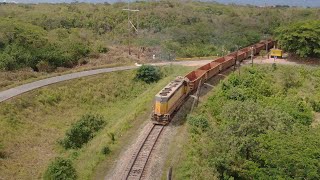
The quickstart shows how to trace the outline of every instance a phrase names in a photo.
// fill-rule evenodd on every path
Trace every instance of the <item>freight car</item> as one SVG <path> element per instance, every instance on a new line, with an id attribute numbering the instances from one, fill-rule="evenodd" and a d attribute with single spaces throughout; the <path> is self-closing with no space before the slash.
<path id="1" fill-rule="evenodd" d="M 260 51 L 266 49 L 270 49 L 274 46 L 275 42 L 272 40 L 268 40 L 266 41 L 262 41 L 258 43 L 229 54 L 223 57 L 217 59 L 209 63 L 204 65 L 197 69 L 189 73 L 184 77 L 178 77 L 161 90 L 155 97 L 155 101 L 152 116 L 152 120 L 154 124 L 160 124 L 165 125 L 169 123 L 173 115 L 185 101 L 188 96 L 193 93 L 206 81 L 216 75 L 236 64 L 237 61 L 242 61 L 250 57 L 253 52 L 253 55 L 259 54 Z"/>

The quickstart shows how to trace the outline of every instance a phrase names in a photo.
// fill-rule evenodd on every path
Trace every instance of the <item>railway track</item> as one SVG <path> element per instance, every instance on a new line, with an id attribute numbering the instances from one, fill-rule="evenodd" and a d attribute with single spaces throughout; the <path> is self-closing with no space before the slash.
<path id="1" fill-rule="evenodd" d="M 144 173 L 145 167 L 148 161 L 152 151 L 160 135 L 164 128 L 164 126 L 160 125 L 153 125 L 147 136 L 142 143 L 142 144 L 138 150 L 138 151 L 133 154 L 132 160 L 131 162 L 126 170 L 125 175 L 123 179 L 130 180 L 138 180 L 142 178 Z"/>

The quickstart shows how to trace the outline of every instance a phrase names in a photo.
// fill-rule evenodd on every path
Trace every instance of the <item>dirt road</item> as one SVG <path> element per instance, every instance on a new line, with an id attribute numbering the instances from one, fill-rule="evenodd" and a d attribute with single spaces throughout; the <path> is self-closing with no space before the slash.
<path id="1" fill-rule="evenodd" d="M 53 84 L 60 82 L 74 79 L 93 75 L 104 73 L 119 71 L 134 69 L 135 69 L 139 66 L 124 66 L 120 67 L 106 68 L 101 69 L 91 70 L 73 73 L 54 77 L 49 78 L 29 83 L 19 86 L 0 92 L 0 102 L 2 102 L 9 99 L 29 91 L 45 86 Z M 172 64 L 174 65 L 193 66 L 198 66 L 203 65 L 213 60 L 202 60 L 200 61 L 188 61 L 174 62 L 154 63 L 151 65 L 160 66 L 168 65 Z"/>
<path id="2" fill-rule="evenodd" d="M 258 59 L 254 59 L 254 64 L 271 64 L 276 63 L 274 64 L 290 65 L 299 65 L 299 64 L 293 61 L 289 61 L 285 59 L 276 59 L 276 60 L 272 58 L 266 59 L 256 58 Z M 244 60 L 243 63 L 246 64 L 250 64 L 253 62 L 250 60 Z"/>
<path id="3" fill-rule="evenodd" d="M 45 86 L 56 83 L 60 82 L 88 76 L 104 73 L 119 71 L 134 69 L 138 68 L 138 66 L 120 66 L 122 67 L 107 68 L 92 70 L 85 71 L 73 73 L 68 74 L 49 78 L 29 83 L 19 86 L 0 92 L 0 103 L 11 98 L 32 90 Z M 208 63 L 212 61 L 213 60 L 197 60 L 195 61 L 182 61 L 170 62 L 154 63 L 150 63 L 151 65 L 160 66 L 168 65 L 173 64 L 173 65 L 194 66 L 200 66 Z M 292 61 L 282 59 L 278 59 L 274 61 L 274 59 L 255 59 L 253 64 L 272 64 L 272 63 L 288 65 L 301 65 L 301 63 L 299 63 Z M 250 64 L 252 60 L 246 60 L 242 63 L 245 64 Z"/>

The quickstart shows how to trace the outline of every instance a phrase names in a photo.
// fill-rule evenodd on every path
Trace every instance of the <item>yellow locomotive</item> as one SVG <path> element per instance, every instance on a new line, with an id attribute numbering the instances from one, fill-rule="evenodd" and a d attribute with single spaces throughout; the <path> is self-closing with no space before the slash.
<path id="1" fill-rule="evenodd" d="M 173 81 L 171 82 L 158 93 L 155 97 L 154 114 L 153 112 L 152 120 L 157 124 L 161 124 L 166 125 L 170 120 L 171 116 L 175 110 L 176 110 L 183 104 L 184 100 L 189 93 L 188 81 L 187 78 L 183 77 L 178 77 Z"/>
<path id="2" fill-rule="evenodd" d="M 188 96 L 190 94 L 194 92 L 207 80 L 232 66 L 236 65 L 236 61 L 242 61 L 250 57 L 251 53 L 258 54 L 261 50 L 266 49 L 271 49 L 274 45 L 276 41 L 270 40 L 266 41 L 263 41 L 248 47 L 241 49 L 236 52 L 231 53 L 223 57 L 217 59 L 189 73 L 184 77 L 178 77 L 173 81 L 171 82 L 165 87 L 155 96 L 155 100 L 152 117 L 153 124 L 160 124 L 165 125 L 169 123 L 174 113 L 184 102 Z"/>

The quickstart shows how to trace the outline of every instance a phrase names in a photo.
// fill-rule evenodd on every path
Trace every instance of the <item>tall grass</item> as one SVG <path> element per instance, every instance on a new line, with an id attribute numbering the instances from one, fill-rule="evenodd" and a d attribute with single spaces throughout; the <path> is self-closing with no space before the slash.
<path id="1" fill-rule="evenodd" d="M 168 82 L 178 75 L 183 75 L 191 69 L 187 67 L 172 66 L 162 68 L 164 75 L 163 79 L 157 83 L 149 84 L 139 81 L 134 81 L 135 71 L 129 71 L 117 72 L 77 79 L 78 80 L 69 81 L 36 90 L 0 104 L 0 141 L 3 145 L 2 151 L 9 156 L 4 159 L 0 159 L 0 164 L 6 164 L 6 166 L 0 166 L 1 176 L 5 179 L 26 179 L 41 178 L 49 163 L 54 158 L 59 156 L 71 159 L 79 176 L 84 179 L 90 179 L 98 164 L 107 158 L 112 158 L 122 149 L 118 147 L 126 140 L 122 139 L 129 131 L 134 132 L 134 125 L 148 120 L 148 118 L 140 119 L 141 115 L 145 114 L 144 118 L 150 113 L 154 95 Z M 108 125 L 101 129 L 90 142 L 82 146 L 82 148 L 73 150 L 66 150 L 58 144 L 58 140 L 63 139 L 68 129 L 85 113 L 99 114 L 108 120 Z M 111 149 L 111 154 L 106 155 L 100 152 L 106 146 Z M 113 132 L 115 141 L 108 135 Z"/>

